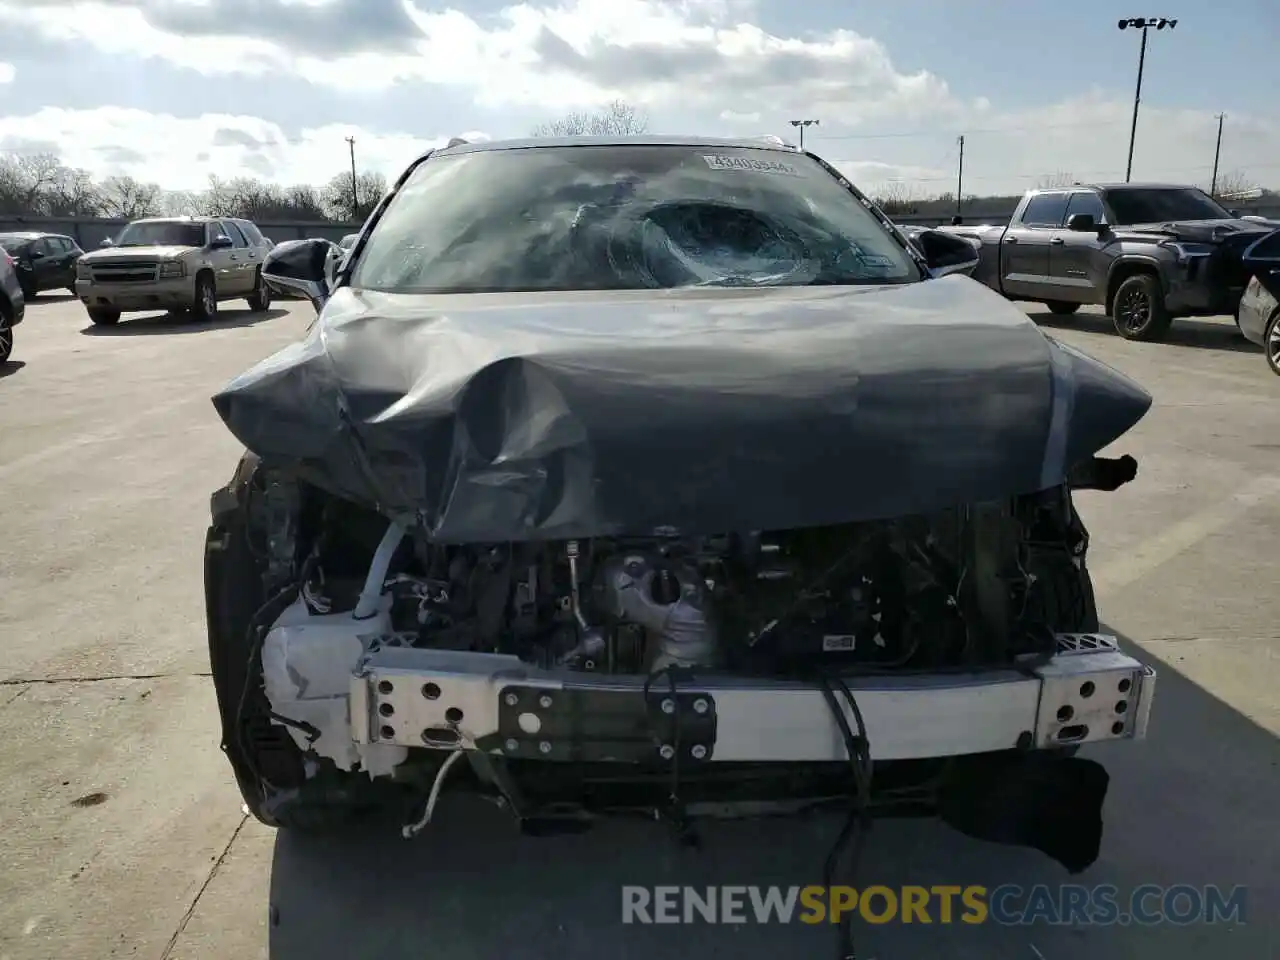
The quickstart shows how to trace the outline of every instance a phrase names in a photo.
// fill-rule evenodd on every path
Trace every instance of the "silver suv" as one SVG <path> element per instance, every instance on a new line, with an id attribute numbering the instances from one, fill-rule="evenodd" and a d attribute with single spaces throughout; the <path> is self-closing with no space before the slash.
<path id="1" fill-rule="evenodd" d="M 104 241 L 104 248 L 84 255 L 77 263 L 75 290 L 94 324 L 116 324 L 123 312 L 158 310 L 189 311 L 197 321 L 215 320 L 219 302 L 243 298 L 256 313 L 270 308 L 270 292 L 261 279 L 261 262 L 273 246 L 250 221 L 235 218 L 183 217 L 138 220 L 128 224 L 114 240 Z"/>

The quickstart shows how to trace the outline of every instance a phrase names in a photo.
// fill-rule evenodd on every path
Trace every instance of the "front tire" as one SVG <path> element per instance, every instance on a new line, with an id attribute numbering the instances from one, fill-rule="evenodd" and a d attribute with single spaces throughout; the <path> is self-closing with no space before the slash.
<path id="1" fill-rule="evenodd" d="M 1076 313 L 1080 308 L 1080 304 L 1057 301 L 1048 301 L 1045 305 L 1052 314 L 1064 316 Z"/>
<path id="2" fill-rule="evenodd" d="M 1111 314 L 1116 331 L 1124 339 L 1135 341 L 1150 342 L 1162 340 L 1166 336 L 1172 321 L 1165 302 L 1162 288 L 1157 277 L 1145 273 L 1128 277 L 1119 285 L 1112 302 Z"/>
<path id="3" fill-rule="evenodd" d="M 119 322 L 121 315 L 121 311 L 111 308 L 90 308 L 88 311 L 89 318 L 94 325 L 101 326 L 115 325 Z"/>
<path id="4" fill-rule="evenodd" d="M 11 358 L 14 342 L 13 327 L 7 304 L 0 303 L 0 365 L 6 362 Z"/>
<path id="5" fill-rule="evenodd" d="M 218 303 L 215 279 L 212 273 L 205 271 L 197 275 L 191 312 L 194 320 L 204 323 L 212 323 L 217 319 Z"/>

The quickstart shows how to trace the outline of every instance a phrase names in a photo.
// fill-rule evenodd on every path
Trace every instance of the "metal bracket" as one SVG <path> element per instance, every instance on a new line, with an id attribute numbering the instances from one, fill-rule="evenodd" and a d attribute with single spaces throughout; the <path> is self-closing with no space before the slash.
<path id="1" fill-rule="evenodd" d="M 673 760 L 678 738 L 682 762 L 709 762 L 714 751 L 717 723 L 714 697 L 706 693 L 651 690 L 647 699 L 633 690 L 565 688 L 544 688 L 510 685 L 499 691 L 498 732 L 507 757 L 578 761 L 661 762 Z"/>

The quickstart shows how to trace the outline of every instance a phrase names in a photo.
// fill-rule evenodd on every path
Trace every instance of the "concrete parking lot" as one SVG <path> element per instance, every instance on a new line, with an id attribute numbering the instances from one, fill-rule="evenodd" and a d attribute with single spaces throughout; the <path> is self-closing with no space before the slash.
<path id="1" fill-rule="evenodd" d="M 829 927 L 621 926 L 621 884 L 816 884 L 837 823 L 830 819 L 709 827 L 701 853 L 675 849 L 657 824 L 619 824 L 573 838 L 521 839 L 502 816 L 442 803 L 433 829 L 413 844 L 374 831 L 321 841 L 278 835 L 247 819 L 220 751 L 203 622 L 201 551 L 210 491 L 227 479 L 240 451 L 207 400 L 225 380 L 303 332 L 312 312 L 300 303 L 257 316 L 228 303 L 210 328 L 145 317 L 95 329 L 75 301 L 49 296 L 30 305 L 12 360 L 0 375 L 0 960 L 137 957 L 193 960 L 339 958 L 494 958 L 835 957 Z M 1139 457 L 1139 479 L 1114 494 L 1081 494 L 1080 505 L 1093 536 L 1093 570 L 1104 620 L 1161 671 L 1149 741 L 1091 751 L 1112 773 L 1102 860 L 1074 879 L 1037 854 L 973 842 L 929 821 L 878 823 L 852 882 L 889 884 L 1113 883 L 1125 891 L 1144 883 L 1249 886 L 1246 926 L 890 926 L 860 927 L 860 958 L 1116 958 L 1265 960 L 1279 956 L 1280 762 L 1280 381 L 1227 321 L 1182 321 L 1166 345 L 1125 344 L 1096 313 L 1063 319 L 1035 313 L 1055 334 L 1134 376 L 1156 395 L 1154 410 L 1115 450 Z"/>

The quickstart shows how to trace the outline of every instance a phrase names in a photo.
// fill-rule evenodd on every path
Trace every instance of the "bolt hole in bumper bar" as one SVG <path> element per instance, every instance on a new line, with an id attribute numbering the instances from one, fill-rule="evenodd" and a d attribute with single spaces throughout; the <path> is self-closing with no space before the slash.
<path id="1" fill-rule="evenodd" d="M 652 682 L 646 696 L 645 677 L 538 670 L 510 656 L 373 645 L 352 678 L 349 700 L 352 736 L 356 743 L 435 749 L 473 748 L 516 758 L 551 761 L 660 761 L 672 758 L 678 741 L 682 762 L 833 762 L 846 760 L 844 740 L 822 690 L 804 683 L 697 673 L 681 677 L 674 692 L 663 677 Z M 1032 667 L 959 674 L 852 676 L 846 680 L 863 715 L 874 759 L 887 761 L 947 757 L 1023 748 L 1043 749 L 1145 737 L 1156 678 L 1155 671 L 1121 651 L 1115 637 L 1099 634 L 1059 634 L 1056 656 Z"/>

